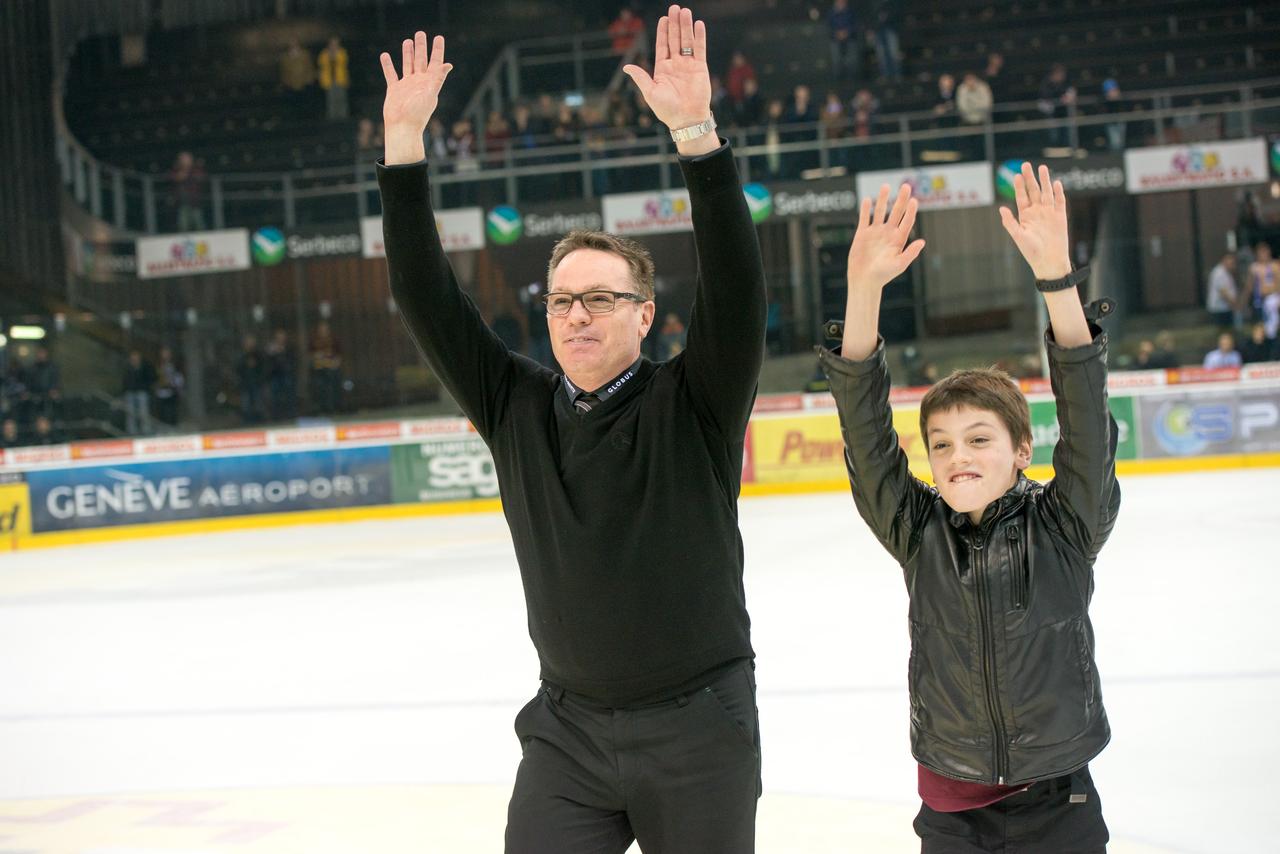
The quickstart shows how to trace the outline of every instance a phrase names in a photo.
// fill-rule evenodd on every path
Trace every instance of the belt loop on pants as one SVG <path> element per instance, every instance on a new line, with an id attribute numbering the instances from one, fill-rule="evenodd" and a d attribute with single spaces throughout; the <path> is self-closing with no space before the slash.
<path id="1" fill-rule="evenodd" d="M 688 693 L 683 693 L 675 696 L 675 702 L 679 708 L 684 708 L 689 704 L 690 700 Z"/>
<path id="2" fill-rule="evenodd" d="M 549 683 L 545 683 L 545 689 L 550 698 L 555 704 L 560 704 L 565 694 L 565 688 Z"/>

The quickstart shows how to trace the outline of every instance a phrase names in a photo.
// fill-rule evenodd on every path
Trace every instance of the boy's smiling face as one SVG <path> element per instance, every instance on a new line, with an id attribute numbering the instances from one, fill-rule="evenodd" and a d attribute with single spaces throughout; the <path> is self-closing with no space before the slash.
<path id="1" fill-rule="evenodd" d="M 990 410 L 961 406 L 930 413 L 926 426 L 929 460 L 935 484 L 947 505 L 957 512 L 966 513 L 975 526 L 979 523 L 986 507 L 997 500 L 1017 482 L 1018 473 L 1030 465 L 1032 450 L 1030 442 L 1024 441 L 1015 446 L 1010 432 L 998 415 Z"/>

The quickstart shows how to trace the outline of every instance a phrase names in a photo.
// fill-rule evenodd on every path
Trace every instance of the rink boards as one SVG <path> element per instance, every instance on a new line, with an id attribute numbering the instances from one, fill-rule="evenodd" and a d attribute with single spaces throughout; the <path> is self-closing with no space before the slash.
<path id="1" fill-rule="evenodd" d="M 499 508 L 498 482 L 489 450 L 464 418 L 442 418 L 121 440 L 6 450 L 0 462 L 0 550 L 224 529 L 428 514 L 492 511 Z M 1243 369 L 1155 371 L 1111 375 L 1110 406 L 1118 428 L 1117 467 L 1121 474 L 1280 465 L 1280 364 L 1271 363 Z M 846 489 L 842 440 L 832 398 L 827 393 L 762 396 L 750 422 L 744 453 L 743 495 L 754 495 Z M 1058 435 L 1055 407 L 1045 380 L 1023 380 L 1030 404 L 1034 450 L 1032 478 L 1052 477 L 1051 457 Z M 918 429 L 918 403 L 925 389 L 893 390 L 894 424 L 914 474 L 928 481 L 927 457 Z"/>

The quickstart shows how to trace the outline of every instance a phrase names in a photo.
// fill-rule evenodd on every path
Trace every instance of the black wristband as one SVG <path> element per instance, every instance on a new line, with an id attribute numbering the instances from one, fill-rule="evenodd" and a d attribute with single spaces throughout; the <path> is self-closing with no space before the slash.
<path id="1" fill-rule="evenodd" d="M 1089 266 L 1084 267 L 1073 271 L 1064 277 L 1050 280 L 1037 279 L 1035 283 L 1038 290 L 1043 293 L 1060 291 L 1075 287 L 1087 280 L 1089 276 Z"/>

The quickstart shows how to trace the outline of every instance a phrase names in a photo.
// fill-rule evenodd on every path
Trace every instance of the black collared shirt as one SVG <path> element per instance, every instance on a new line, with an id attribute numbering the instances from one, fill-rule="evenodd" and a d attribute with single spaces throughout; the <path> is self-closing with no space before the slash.
<path id="1" fill-rule="evenodd" d="M 602 404 L 620 390 L 625 384 L 636 376 L 639 370 L 643 357 L 638 357 L 630 366 L 609 382 L 592 392 L 580 389 L 565 376 L 563 376 L 563 385 L 571 405 L 575 404 L 581 398 L 592 393 L 598 399 L 593 408 Z"/>

